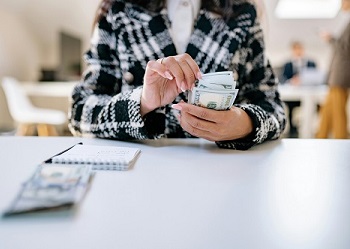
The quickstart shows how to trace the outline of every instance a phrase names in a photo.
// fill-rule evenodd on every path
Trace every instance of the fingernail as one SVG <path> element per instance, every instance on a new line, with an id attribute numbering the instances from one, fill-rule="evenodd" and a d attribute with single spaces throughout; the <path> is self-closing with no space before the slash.
<path id="1" fill-rule="evenodd" d="M 166 71 L 165 74 L 166 78 L 170 80 L 174 79 L 173 78 L 173 76 L 169 73 L 171 72 Z"/>
<path id="2" fill-rule="evenodd" d="M 185 92 L 186 91 L 186 87 L 187 85 L 186 81 L 182 81 L 181 84 L 181 88 L 182 92 Z"/>
<path id="3" fill-rule="evenodd" d="M 201 72 L 198 72 L 197 75 L 197 79 L 202 79 L 202 75 Z"/>
<path id="4" fill-rule="evenodd" d="M 177 104 L 173 104 L 171 107 L 177 110 L 181 111 L 182 109 L 182 107 L 181 106 Z"/>
<path id="5" fill-rule="evenodd" d="M 177 120 L 180 122 L 181 122 L 181 115 L 176 115 Z"/>

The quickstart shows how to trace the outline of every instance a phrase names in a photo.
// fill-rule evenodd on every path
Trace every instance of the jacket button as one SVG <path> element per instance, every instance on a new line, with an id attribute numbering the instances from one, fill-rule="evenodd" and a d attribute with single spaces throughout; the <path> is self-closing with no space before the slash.
<path id="1" fill-rule="evenodd" d="M 134 79 L 134 77 L 132 73 L 128 72 L 127 72 L 123 75 L 123 79 L 127 82 L 126 83 L 130 85 L 133 83 Z"/>

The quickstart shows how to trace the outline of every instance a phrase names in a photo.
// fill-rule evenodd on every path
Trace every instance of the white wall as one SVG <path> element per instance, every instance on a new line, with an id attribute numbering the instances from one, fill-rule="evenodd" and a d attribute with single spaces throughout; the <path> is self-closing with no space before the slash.
<path id="1" fill-rule="evenodd" d="M 0 9 L 0 14 L 1 18 L 0 25 L 0 79 L 4 76 L 12 76 L 22 80 L 33 80 L 37 79 L 39 70 L 39 49 L 35 37 L 29 32 L 25 22 L 9 11 L 4 11 L 4 9 Z M 0 89 L 0 129 L 9 129 L 13 126 L 12 121 L 8 112 L 5 97 L 1 88 Z"/>
<path id="2" fill-rule="evenodd" d="M 97 4 L 97 1 L 85 0 L 79 0 L 75 1 L 69 0 L 52 1 L 32 0 L 30 6 L 27 6 L 25 12 L 25 17 L 31 24 L 31 31 L 38 37 L 40 37 L 41 47 L 41 63 L 47 67 L 56 67 L 59 62 L 59 32 L 63 31 L 77 37 L 82 39 L 84 46 L 84 51 L 88 47 L 91 31 L 92 22 Z"/>
<path id="3" fill-rule="evenodd" d="M 15 33 L 13 25 L 19 22 L 23 24 L 18 33 L 30 34 L 35 41 L 35 45 L 39 48 L 34 51 L 35 55 L 39 57 L 39 66 L 46 68 L 57 68 L 60 60 L 59 55 L 59 32 L 63 31 L 77 37 L 81 38 L 83 42 L 83 49 L 82 53 L 88 48 L 92 26 L 92 23 L 99 0 L 48 0 L 44 1 L 40 0 L 0 0 L 1 21 L 8 32 L 0 31 L 0 37 L 6 35 L 10 35 L 14 38 L 15 34 L 7 34 L 10 32 Z M 26 80 L 31 80 L 35 73 L 17 72 L 21 76 L 25 75 Z M 16 52 L 12 46 L 5 49 L 11 54 Z M 34 60 L 28 53 L 23 55 L 24 59 Z M 11 20 L 7 17 L 6 23 L 4 23 L 3 15 L 7 16 L 11 16 Z M 21 40 L 22 48 L 26 48 L 26 43 L 22 44 L 25 40 Z M 12 66 L 8 63 L 6 71 L 10 66 L 12 71 Z M 16 39 L 19 43 L 21 39 Z M 4 55 L 1 53 L 0 58 Z"/>
<path id="4" fill-rule="evenodd" d="M 88 48 L 92 26 L 92 23 L 99 0 L 48 0 L 44 1 L 40 0 L 0 0 L 0 79 L 4 76 L 12 76 L 24 81 L 36 81 L 41 77 L 40 72 L 40 68 L 54 69 L 59 66 L 59 32 L 63 31 L 77 37 L 81 38 L 83 42 L 83 50 L 81 54 Z M 0 131 L 14 125 L 9 115 L 2 90 L 0 87 Z"/>
<path id="5" fill-rule="evenodd" d="M 4 9 L 0 9 L 0 14 L 1 18 L 0 25 L 0 77 L 7 75 L 14 76 L 21 80 L 34 80 L 38 77 L 39 63 L 39 47 L 36 38 L 28 29 L 28 27 L 24 20 L 18 17 L 13 13 L 9 11 L 4 11 Z"/>

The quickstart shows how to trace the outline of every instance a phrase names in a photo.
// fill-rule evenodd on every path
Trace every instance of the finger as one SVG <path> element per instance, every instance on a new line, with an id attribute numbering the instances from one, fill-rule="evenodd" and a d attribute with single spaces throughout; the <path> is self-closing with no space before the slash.
<path id="1" fill-rule="evenodd" d="M 192 71 L 196 77 L 198 79 L 202 79 L 202 74 L 198 65 L 197 64 L 189 54 L 185 53 L 186 54 L 181 55 L 186 61 L 190 67 L 191 67 Z"/>
<path id="2" fill-rule="evenodd" d="M 183 115 L 183 113 L 188 113 L 198 118 L 212 122 L 216 123 L 218 121 L 216 120 L 221 120 L 221 115 L 225 115 L 225 111 L 218 111 L 197 106 L 183 102 L 179 103 L 172 106 L 172 107 L 176 109 L 181 111 Z"/>
<path id="3" fill-rule="evenodd" d="M 168 70 L 169 70 L 174 77 L 176 81 L 177 86 L 184 92 L 186 89 L 186 85 L 184 73 L 181 68 L 179 64 L 175 58 L 173 57 L 165 57 L 163 61 L 163 65 L 165 65 Z"/>
<path id="4" fill-rule="evenodd" d="M 188 90 L 193 88 L 196 78 L 196 76 L 192 69 L 188 63 L 184 58 L 182 58 L 178 60 L 178 62 L 184 74 L 185 78 L 185 82 L 186 86 L 185 90 Z"/>
<path id="5" fill-rule="evenodd" d="M 180 122 L 181 127 L 187 132 L 194 136 L 206 139 L 211 141 L 215 141 L 215 139 L 213 135 L 210 131 L 199 129 L 196 127 L 192 126 L 190 122 L 188 122 L 188 118 L 187 120 L 183 115 L 181 115 Z M 206 121 L 200 120 L 198 121 L 200 122 L 204 122 Z"/>
<path id="6" fill-rule="evenodd" d="M 146 76 L 149 70 L 156 73 L 160 75 L 164 78 L 171 80 L 173 79 L 173 77 L 170 72 L 165 65 L 158 63 L 160 62 L 154 61 L 152 60 L 147 63 L 146 72 Z"/>
<path id="7" fill-rule="evenodd" d="M 173 104 L 172 106 L 173 108 L 181 111 L 181 115 L 180 124 L 183 129 L 189 133 L 195 136 L 207 139 L 211 141 L 218 141 L 222 140 L 224 133 L 225 128 L 226 126 L 219 123 L 205 120 L 192 115 L 188 112 L 185 112 L 186 108 L 184 108 L 179 104 Z M 218 112 L 218 111 L 211 110 L 211 111 Z"/>
<path id="8" fill-rule="evenodd" d="M 184 130 L 185 130 L 191 134 L 197 136 L 201 135 L 201 137 L 205 136 L 207 137 L 212 133 L 218 130 L 217 128 L 217 124 L 213 122 L 198 118 L 198 117 L 194 116 L 187 112 L 178 104 L 173 104 L 172 106 L 173 108 L 181 111 L 181 118 L 180 123 Z"/>
<path id="9" fill-rule="evenodd" d="M 182 120 L 183 120 L 187 123 L 188 127 L 189 128 L 195 130 L 199 130 L 212 133 L 216 131 L 218 129 L 218 125 L 216 123 L 202 119 L 201 119 L 186 112 L 181 112 L 181 114 Z"/>

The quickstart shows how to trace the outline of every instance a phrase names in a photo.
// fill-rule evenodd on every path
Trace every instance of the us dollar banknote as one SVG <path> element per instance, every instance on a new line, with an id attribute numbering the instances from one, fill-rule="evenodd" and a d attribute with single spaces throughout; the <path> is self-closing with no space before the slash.
<path id="1" fill-rule="evenodd" d="M 68 165 L 42 164 L 44 165 L 39 165 L 34 173 L 22 186 L 16 198 L 7 210 L 6 209 L 2 216 L 10 216 L 18 214 L 28 213 L 42 211 L 53 210 L 70 207 L 80 202 L 87 190 L 93 173 L 90 165 Z"/>
<path id="2" fill-rule="evenodd" d="M 202 75 L 202 79 L 196 81 L 195 86 L 192 90 L 188 92 L 188 103 L 198 106 L 216 110 L 227 110 L 231 108 L 236 98 L 238 93 L 238 89 L 236 89 L 236 82 L 234 79 L 232 71 L 223 71 L 225 72 L 220 72 L 204 74 Z"/>

